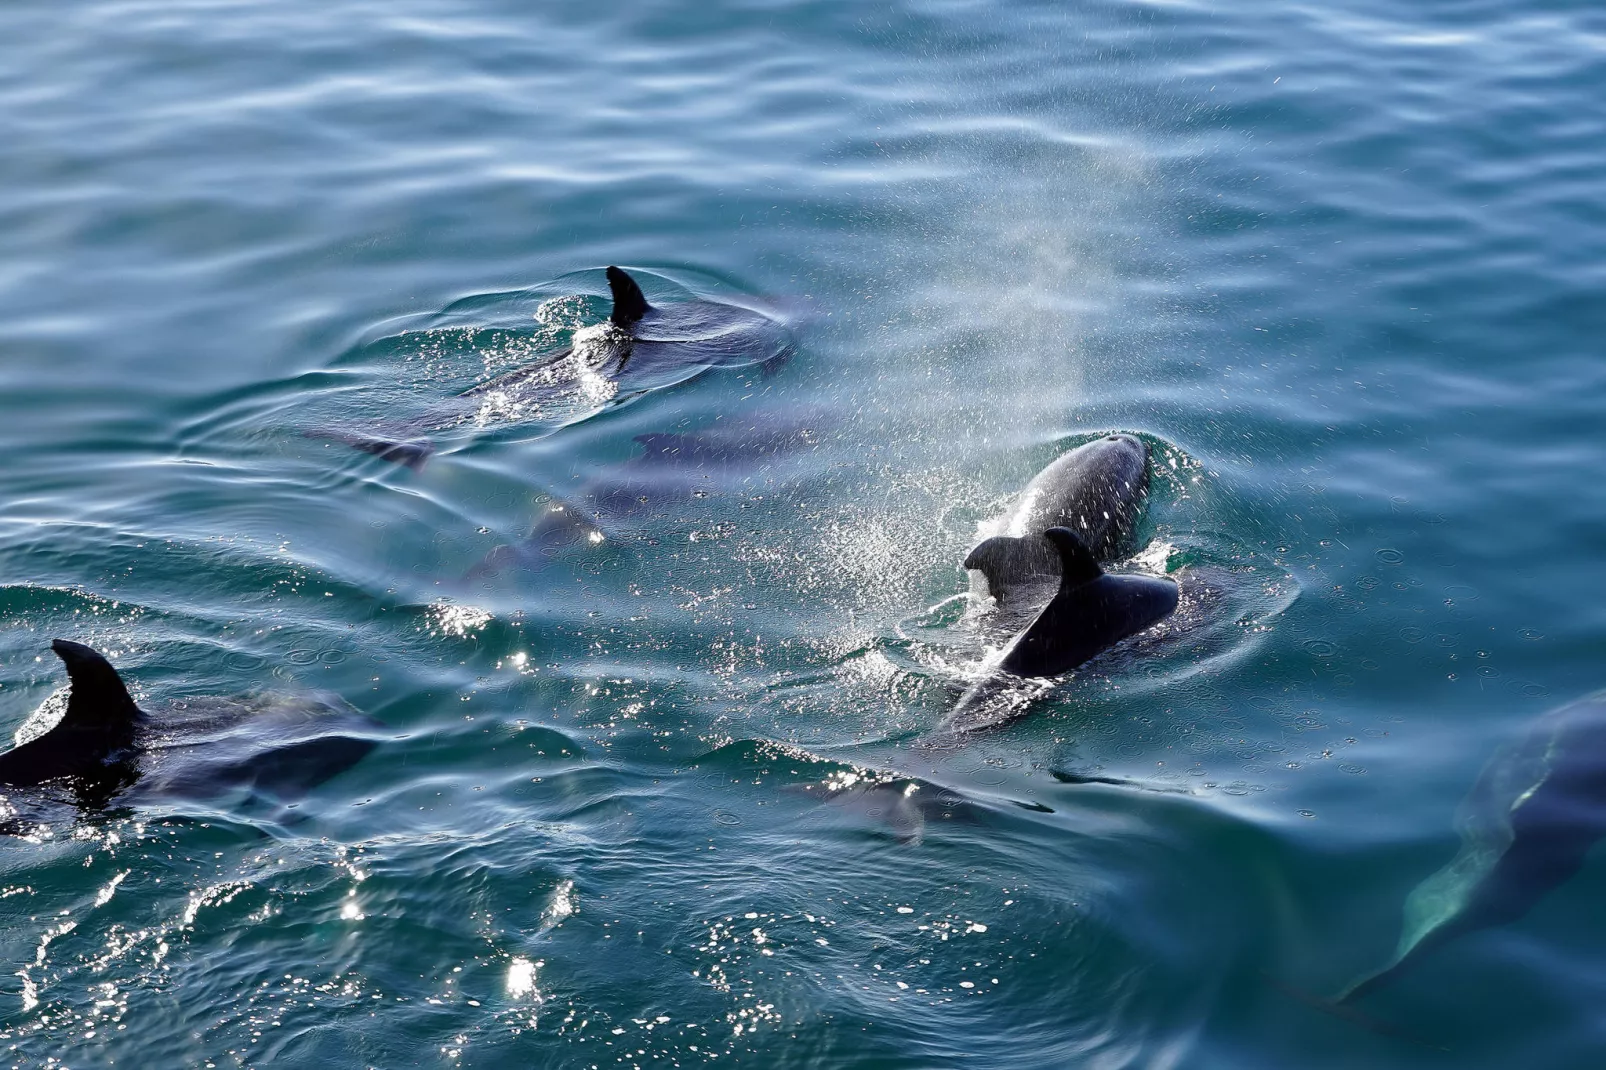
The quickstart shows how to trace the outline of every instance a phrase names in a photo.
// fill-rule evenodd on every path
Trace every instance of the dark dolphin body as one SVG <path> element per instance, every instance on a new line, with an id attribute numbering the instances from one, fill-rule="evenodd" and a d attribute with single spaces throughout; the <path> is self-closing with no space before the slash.
<path id="1" fill-rule="evenodd" d="M 757 478 L 775 478 L 776 472 L 817 448 L 821 440 L 817 425 L 789 415 L 779 419 L 757 415 L 698 431 L 641 434 L 635 437 L 643 452 L 585 482 L 575 493 L 548 502 L 534 519 L 529 534 L 517 544 L 500 546 L 466 574 L 466 580 L 486 579 L 513 568 L 540 569 L 551 559 L 579 549 L 601 545 L 620 524 L 676 504 L 738 491 Z"/>
<path id="2" fill-rule="evenodd" d="M 255 695 L 231 699 L 208 697 L 180 701 L 155 716 L 135 705 L 120 677 L 106 659 L 85 645 L 58 639 L 51 646 L 67 668 L 70 683 L 65 712 L 54 725 L 44 727 L 57 703 L 54 695 L 22 732 L 33 736 L 0 756 L 0 786 L 25 789 L 59 785 L 84 809 L 100 809 L 116 797 L 175 797 L 201 800 L 244 791 L 253 796 L 282 802 L 353 765 L 377 745 L 383 726 L 332 696 Z"/>
<path id="3" fill-rule="evenodd" d="M 1542 716 L 1524 737 L 1496 754 L 1463 804 L 1459 820 L 1464 845 L 1452 862 L 1415 889 L 1407 900 L 1400 942 L 1392 963 L 1352 984 L 1337 1000 L 1346 1005 L 1394 981 L 1428 954 L 1465 934 L 1515 921 L 1527 914 L 1548 892 L 1577 874 L 1592 846 L 1606 834 L 1606 692 L 1600 692 Z"/>
<path id="4" fill-rule="evenodd" d="M 727 303 L 699 300 L 656 306 L 649 304 L 636 280 L 615 265 L 605 269 L 614 305 L 608 321 L 576 331 L 572 347 L 469 389 L 440 408 L 431 417 L 393 434 L 371 434 L 322 429 L 307 432 L 308 437 L 337 441 L 415 470 L 422 468 L 435 448 L 423 431 L 449 425 L 480 409 L 502 412 L 539 411 L 542 403 L 579 390 L 593 393 L 599 405 L 617 395 L 629 396 L 674 385 L 711 368 L 730 368 L 759 364 L 770 371 L 791 356 L 792 336 L 782 321 L 758 311 Z"/>
<path id="5" fill-rule="evenodd" d="M 1098 561 L 1109 561 L 1123 551 L 1144 505 L 1148 487 L 1148 448 L 1142 440 L 1128 434 L 1110 434 L 1071 450 L 1043 469 L 1030 481 L 1008 513 L 990 524 L 1000 532 L 978 544 L 965 559 L 963 567 L 972 570 L 972 595 L 978 599 L 995 598 L 1000 608 L 1031 610 L 1049 599 L 1060 575 L 1060 556 L 1043 536 L 1048 529 L 1061 526 L 1074 531 Z"/>
<path id="6" fill-rule="evenodd" d="M 1123 640 L 1146 629 L 1169 616 L 1178 606 L 1179 590 L 1175 581 L 1153 576 L 1103 573 L 1089 548 L 1074 531 L 1066 527 L 1049 528 L 1044 537 L 1057 550 L 1062 573 L 1058 592 L 1006 649 L 993 674 L 968 690 L 943 722 L 942 733 L 957 734 L 1001 724 L 1023 714 L 1035 692 L 1022 681 L 1054 677 L 1074 669 Z"/>

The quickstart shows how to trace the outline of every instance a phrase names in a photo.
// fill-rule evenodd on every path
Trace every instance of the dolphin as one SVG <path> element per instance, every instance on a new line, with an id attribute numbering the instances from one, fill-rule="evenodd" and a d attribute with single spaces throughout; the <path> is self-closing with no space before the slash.
<path id="1" fill-rule="evenodd" d="M 510 414 L 533 411 L 578 392 L 595 405 L 674 385 L 707 370 L 759 364 L 769 373 L 789 358 L 794 347 L 789 330 L 780 320 L 759 311 L 724 302 L 693 300 L 656 306 L 649 303 L 637 281 L 623 269 L 610 265 L 605 269 L 613 304 L 607 320 L 576 331 L 571 347 L 468 389 L 423 419 L 391 435 L 320 429 L 304 432 L 306 437 L 336 441 L 419 471 L 436 448 L 424 432 L 452 425 L 473 413 Z"/>
<path id="2" fill-rule="evenodd" d="M 1104 573 L 1087 544 L 1070 527 L 1052 527 L 1043 536 L 1058 554 L 1061 575 L 1057 594 L 1006 647 L 992 674 L 967 690 L 943 722 L 940 733 L 954 735 L 998 725 L 1022 715 L 1029 702 L 1048 687 L 1032 687 L 1025 682 L 1056 677 L 1079 666 L 1118 643 L 1154 625 L 1176 611 L 1180 591 L 1175 581 L 1157 576 Z"/>
<path id="3" fill-rule="evenodd" d="M 49 698 L 18 733 L 18 745 L 0 755 L 0 786 L 25 789 L 63 785 L 83 809 L 99 809 L 134 786 L 139 794 L 203 799 L 242 789 L 254 796 L 281 799 L 298 794 L 354 764 L 376 746 L 384 726 L 332 696 L 262 693 L 237 698 L 201 697 L 176 702 L 156 716 L 136 705 L 117 671 L 100 653 L 82 644 L 56 638 L 51 646 L 66 668 L 69 681 L 64 713 L 50 723 L 62 705 L 60 693 Z"/>
<path id="4" fill-rule="evenodd" d="M 778 419 L 752 416 L 724 425 L 689 432 L 652 432 L 634 436 L 643 452 L 590 478 L 566 498 L 553 497 L 540 508 L 528 534 L 517 543 L 498 546 L 463 577 L 470 581 L 485 580 L 511 568 L 539 569 L 553 558 L 602 545 L 621 526 L 649 512 L 661 512 L 666 506 L 739 491 L 754 480 L 783 468 L 795 473 L 799 461 L 818 448 L 821 440 L 817 423 L 788 414 Z"/>
<path id="5" fill-rule="evenodd" d="M 1401 937 L 1393 959 L 1384 967 L 1350 984 L 1334 1001 L 1343 1007 L 1389 984 L 1434 951 L 1463 935 L 1522 919 L 1546 894 L 1578 873 L 1590 848 L 1606 834 L 1606 694 L 1604 690 L 1541 716 L 1524 736 L 1495 754 L 1463 804 L 1458 818 L 1463 844 L 1454 859 L 1410 893 L 1405 906 Z"/>
<path id="6" fill-rule="evenodd" d="M 1149 490 L 1148 446 L 1134 435 L 1111 433 L 1065 453 L 1033 477 L 1006 514 L 984 526 L 999 533 L 975 545 L 962 564 L 972 572 L 971 594 L 979 602 L 991 597 L 1000 608 L 1030 611 L 1047 600 L 1060 576 L 1060 556 L 1042 536 L 1050 527 L 1063 526 L 1074 531 L 1098 561 L 1109 561 L 1125 548 Z"/>

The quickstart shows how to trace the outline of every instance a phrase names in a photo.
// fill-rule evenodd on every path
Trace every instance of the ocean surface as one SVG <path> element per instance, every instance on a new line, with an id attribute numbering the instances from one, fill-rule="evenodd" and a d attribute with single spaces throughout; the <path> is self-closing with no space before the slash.
<path id="1" fill-rule="evenodd" d="M 20 1067 L 552 1067 L 1599 1068 L 1606 1054 L 1606 858 L 1596 857 L 1519 922 L 1462 937 L 1344 1015 L 1322 1002 L 1393 955 L 1406 895 L 1457 852 L 1456 809 L 1497 748 L 1544 712 L 1606 685 L 1606 9 L 1569 0 L 996 3 L 13 0 L 0 11 L 0 715 L 7 736 L 65 681 L 48 640 L 73 638 L 107 653 L 151 712 L 201 696 L 333 693 L 384 726 L 364 760 L 298 793 L 230 792 L 200 802 L 149 792 L 85 814 L 63 800 L 24 800 L 0 846 L 0 1065 Z M 937 745 L 936 727 L 999 644 L 965 607 L 964 552 L 1031 475 L 1066 449 L 1114 429 L 1141 434 L 1153 451 L 1153 490 L 1132 563 L 1183 584 L 1178 617 L 1077 672 L 1010 724 Z M 451 406 L 465 389 L 552 357 L 607 314 L 605 266 L 625 265 L 663 308 L 710 301 L 772 315 L 789 343 L 763 363 L 701 369 L 616 393 L 562 387 L 507 405 Z M 433 440 L 435 456 L 410 468 L 317 436 L 397 430 Z M 606 502 L 594 531 L 543 527 L 554 508 Z"/>

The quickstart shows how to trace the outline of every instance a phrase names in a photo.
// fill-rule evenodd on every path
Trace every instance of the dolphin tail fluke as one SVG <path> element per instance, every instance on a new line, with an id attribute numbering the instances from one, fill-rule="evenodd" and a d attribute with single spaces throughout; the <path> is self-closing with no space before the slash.
<path id="1" fill-rule="evenodd" d="M 1103 572 L 1092 552 L 1080 536 L 1072 529 L 1065 527 L 1056 527 L 1047 530 L 1043 535 L 1053 546 L 1060 558 L 1062 575 L 1061 592 L 1066 591 L 1097 579 Z"/>
<path id="2" fill-rule="evenodd" d="M 1357 979 L 1336 995 L 1331 1002 L 1336 1006 L 1347 1008 L 1370 993 L 1392 982 L 1407 964 L 1408 960 L 1402 959 L 1383 969 Z"/>
<path id="3" fill-rule="evenodd" d="M 70 728 L 118 731 L 129 728 L 143 716 L 130 696 L 124 683 L 114 668 L 102 655 L 85 645 L 62 639 L 52 641 L 52 651 L 62 660 L 70 681 L 70 694 L 66 712 L 60 725 Z"/>
<path id="4" fill-rule="evenodd" d="M 1364 1013 L 1346 1002 L 1347 994 L 1335 1000 L 1323 998 L 1304 991 L 1269 974 L 1262 974 L 1272 986 L 1285 995 L 1305 1005 L 1378 1035 L 1440 1052 L 1450 1052 L 1448 1047 L 1424 1039 L 1394 1024 Z"/>
<path id="5" fill-rule="evenodd" d="M 315 429 L 303 432 L 304 437 L 317 440 L 335 441 L 394 463 L 400 464 L 414 471 L 421 471 L 435 450 L 434 444 L 427 439 L 398 440 L 379 437 L 366 436 L 325 429 Z"/>
<path id="6" fill-rule="evenodd" d="M 605 269 L 613 300 L 613 308 L 610 318 L 615 325 L 627 327 L 642 319 L 650 308 L 640 287 L 630 275 L 618 267 L 610 265 Z"/>

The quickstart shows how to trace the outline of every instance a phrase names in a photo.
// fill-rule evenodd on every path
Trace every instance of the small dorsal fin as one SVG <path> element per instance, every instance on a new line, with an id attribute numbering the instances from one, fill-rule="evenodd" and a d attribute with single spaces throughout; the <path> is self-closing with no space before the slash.
<path id="1" fill-rule="evenodd" d="M 1100 577 L 1103 573 L 1092 553 L 1080 536 L 1072 529 L 1064 527 L 1055 527 L 1044 532 L 1044 536 L 1054 547 L 1059 554 L 1062 570 L 1061 590 L 1077 587 Z"/>
<path id="2" fill-rule="evenodd" d="M 965 569 L 980 570 L 992 580 L 992 569 L 994 558 L 999 555 L 1006 543 L 1012 543 L 1017 540 L 1007 536 L 994 536 L 982 541 L 970 550 L 962 565 Z"/>
<path id="3" fill-rule="evenodd" d="M 983 574 L 992 593 L 996 595 L 1002 585 L 1020 582 L 1028 578 L 1032 570 L 1032 555 L 1026 539 L 1002 535 L 988 538 L 974 546 L 962 563 L 964 568 L 979 571 Z"/>
<path id="4" fill-rule="evenodd" d="M 613 299 L 613 308 L 610 318 L 613 323 L 622 327 L 627 327 L 639 321 L 650 308 L 640 287 L 630 275 L 618 267 L 610 265 L 605 271 Z"/>
<path id="5" fill-rule="evenodd" d="M 125 685 L 114 668 L 102 655 L 85 645 L 57 638 L 52 643 L 52 650 L 63 662 L 69 677 L 70 691 L 67 709 L 61 721 L 61 727 L 102 730 L 123 728 L 140 719 L 142 714 L 129 695 Z"/>

